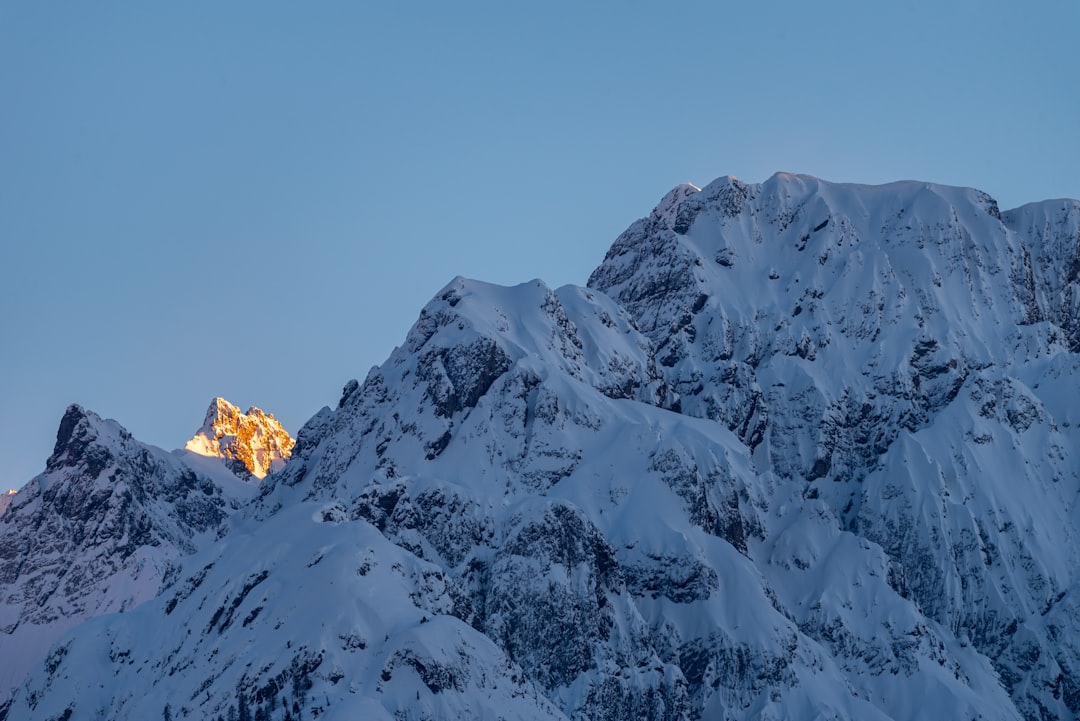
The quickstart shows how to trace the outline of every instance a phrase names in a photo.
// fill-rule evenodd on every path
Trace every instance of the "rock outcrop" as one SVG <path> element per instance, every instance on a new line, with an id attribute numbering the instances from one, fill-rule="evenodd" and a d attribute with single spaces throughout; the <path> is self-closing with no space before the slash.
<path id="1" fill-rule="evenodd" d="M 262 479 L 270 472 L 280 469 L 291 454 L 295 441 L 275 418 L 272 413 L 266 413 L 256 407 L 250 407 L 246 413 L 219 396 L 211 402 L 202 426 L 192 439 L 187 442 L 185 449 L 203 455 L 223 458 L 235 462 L 230 466 L 238 471 L 240 466 L 257 479 Z"/>

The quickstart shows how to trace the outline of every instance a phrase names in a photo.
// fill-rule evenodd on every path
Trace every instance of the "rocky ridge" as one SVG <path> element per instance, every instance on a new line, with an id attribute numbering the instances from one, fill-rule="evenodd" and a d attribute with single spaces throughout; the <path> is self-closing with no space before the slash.
<path id="1" fill-rule="evenodd" d="M 199 454 L 227 459 L 235 470 L 242 474 L 241 467 L 260 481 L 270 472 L 280 469 L 289 457 L 295 442 L 273 415 L 253 406 L 246 413 L 219 396 L 210 403 L 201 429 L 185 445 L 186 449 Z"/>

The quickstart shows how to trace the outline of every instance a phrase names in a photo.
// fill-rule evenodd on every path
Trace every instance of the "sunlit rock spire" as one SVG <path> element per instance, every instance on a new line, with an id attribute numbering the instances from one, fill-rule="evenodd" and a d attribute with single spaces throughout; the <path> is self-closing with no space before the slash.
<path id="1" fill-rule="evenodd" d="M 239 408 L 219 396 L 211 402 L 202 426 L 192 439 L 187 442 L 185 448 L 198 454 L 238 460 L 255 476 L 261 479 L 270 472 L 279 469 L 290 455 L 295 441 L 275 418 L 272 413 L 265 413 L 257 407 L 252 407 L 244 414 Z"/>

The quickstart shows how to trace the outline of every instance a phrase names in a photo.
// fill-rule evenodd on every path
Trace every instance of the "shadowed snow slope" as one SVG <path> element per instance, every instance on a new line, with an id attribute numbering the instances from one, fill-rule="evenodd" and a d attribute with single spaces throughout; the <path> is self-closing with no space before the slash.
<path id="1" fill-rule="evenodd" d="M 585 287 L 550 289 L 538 280 L 510 288 L 457 278 L 428 303 L 400 348 L 300 429 L 292 457 L 226 525 L 221 540 L 182 557 L 156 601 L 76 627 L 37 667 L 7 708 L 10 719 L 114 719 L 227 717 L 230 707 L 253 707 L 274 718 L 813 719 L 1058 719 L 1080 713 L 1080 623 L 1077 608 L 1078 381 L 1080 205 L 1053 200 L 1004 213 L 982 192 L 909 181 L 870 188 L 781 173 L 758 185 L 723 177 L 701 189 L 680 185 L 618 238 Z"/>

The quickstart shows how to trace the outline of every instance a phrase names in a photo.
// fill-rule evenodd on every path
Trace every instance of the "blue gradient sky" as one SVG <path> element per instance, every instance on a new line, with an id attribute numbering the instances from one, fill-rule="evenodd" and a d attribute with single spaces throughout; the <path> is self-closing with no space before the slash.
<path id="1" fill-rule="evenodd" d="M 649 3 L 613 3 L 210 3 L 2 3 L 0 12 L 0 485 L 17 487 L 43 469 L 65 406 L 74 401 L 125 424 L 140 440 L 177 448 L 196 430 L 213 395 L 273 411 L 293 433 L 321 406 L 335 404 L 344 383 L 386 359 L 430 297 L 456 274 L 507 284 L 541 277 L 551 285 L 583 284 L 614 238 L 673 186 L 728 174 L 759 182 L 780 169 L 867 183 L 913 178 L 982 188 L 1008 207 L 1050 197 L 1080 197 L 1079 3 L 1072 1 Z"/>

